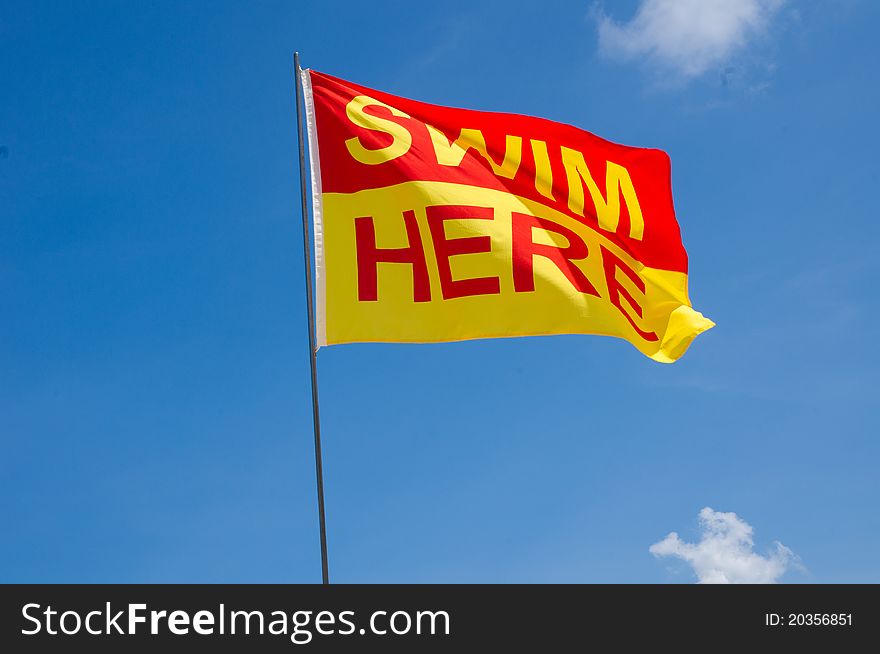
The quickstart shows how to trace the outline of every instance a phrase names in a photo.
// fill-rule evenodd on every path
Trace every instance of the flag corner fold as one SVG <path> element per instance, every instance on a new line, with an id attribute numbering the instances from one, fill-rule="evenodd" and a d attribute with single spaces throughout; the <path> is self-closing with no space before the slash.
<path id="1" fill-rule="evenodd" d="M 673 363 L 683 356 L 697 336 L 717 325 L 701 313 L 686 305 L 682 305 L 671 312 L 668 325 L 659 349 L 651 358 L 662 363 Z"/>

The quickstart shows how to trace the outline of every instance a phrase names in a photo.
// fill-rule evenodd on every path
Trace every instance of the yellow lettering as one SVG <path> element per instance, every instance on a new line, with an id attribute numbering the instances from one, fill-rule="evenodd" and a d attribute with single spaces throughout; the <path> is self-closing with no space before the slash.
<path id="1" fill-rule="evenodd" d="M 412 135 L 406 128 L 391 120 L 368 114 L 363 110 L 368 106 L 379 106 L 387 108 L 394 116 L 409 118 L 407 114 L 384 103 L 364 95 L 354 96 L 346 107 L 346 115 L 353 124 L 369 130 L 381 132 L 392 136 L 393 140 L 390 145 L 376 149 L 365 148 L 358 137 L 354 137 L 345 141 L 346 147 L 355 160 L 368 165 L 375 165 L 390 161 L 407 153 L 412 144 Z"/>
<path id="2" fill-rule="evenodd" d="M 583 183 L 586 184 L 595 207 L 599 226 L 606 231 L 615 232 L 618 228 L 620 212 L 620 197 L 622 193 L 630 218 L 629 237 L 641 241 L 644 233 L 644 221 L 636 193 L 627 169 L 610 161 L 606 163 L 606 194 L 604 198 L 588 169 L 582 153 L 562 146 L 561 150 L 563 165 L 566 172 L 569 193 L 568 204 L 570 210 L 582 216 L 584 215 L 584 194 Z"/>
<path id="3" fill-rule="evenodd" d="M 555 199 L 552 192 L 553 175 L 546 142 L 538 140 L 531 139 L 530 142 L 535 164 L 535 187 L 538 192 L 551 200 Z"/>
<path id="4" fill-rule="evenodd" d="M 459 137 L 450 143 L 443 133 L 427 124 L 438 164 L 448 166 L 459 166 L 468 150 L 472 148 L 478 152 L 489 164 L 494 174 L 510 179 L 514 178 L 521 162 L 522 146 L 522 137 L 506 135 L 505 152 L 502 164 L 498 164 L 489 156 L 483 134 L 478 130 L 466 128 L 462 129 Z"/>

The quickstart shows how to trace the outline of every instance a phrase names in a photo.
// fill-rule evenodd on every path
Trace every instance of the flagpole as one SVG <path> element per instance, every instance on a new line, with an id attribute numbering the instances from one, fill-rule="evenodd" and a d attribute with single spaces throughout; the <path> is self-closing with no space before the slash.
<path id="1" fill-rule="evenodd" d="M 302 99 L 303 95 L 301 69 L 299 61 L 299 53 L 294 52 L 294 61 L 296 80 L 296 103 L 301 203 L 306 290 L 309 337 L 309 342 L 315 459 L 321 554 L 322 572 L 322 584 L 329 584 L 329 576 L 325 514 L 323 474 L 318 393 L 315 333 L 315 316 L 313 302 L 311 256 L 305 165 L 305 155 L 303 131 Z"/>

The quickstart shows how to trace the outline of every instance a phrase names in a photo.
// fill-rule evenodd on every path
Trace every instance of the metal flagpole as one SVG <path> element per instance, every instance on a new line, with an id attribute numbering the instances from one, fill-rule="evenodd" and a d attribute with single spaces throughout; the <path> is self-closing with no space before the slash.
<path id="1" fill-rule="evenodd" d="M 301 206 L 307 305 L 309 336 L 309 345 L 311 376 L 311 388 L 313 412 L 314 442 L 321 553 L 322 571 L 322 584 L 329 584 L 329 577 L 324 496 L 317 376 L 315 321 L 313 298 L 310 237 L 306 182 L 302 105 L 303 90 L 299 54 L 294 52 L 294 61 L 296 80 L 296 104 L 299 157 L 299 167 L 301 194 Z"/>

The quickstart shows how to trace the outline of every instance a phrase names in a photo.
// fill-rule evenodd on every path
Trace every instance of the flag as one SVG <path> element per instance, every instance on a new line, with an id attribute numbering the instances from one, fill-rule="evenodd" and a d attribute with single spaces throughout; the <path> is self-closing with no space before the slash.
<path id="1" fill-rule="evenodd" d="M 317 346 L 357 342 L 432 342 L 549 334 L 597 334 L 623 338 L 657 362 L 678 360 L 698 334 L 715 325 L 692 307 L 688 296 L 687 257 L 673 209 L 670 160 L 664 151 L 618 145 L 572 126 L 534 117 L 451 108 L 401 98 L 311 70 L 302 73 L 309 144 L 314 232 Z"/>

